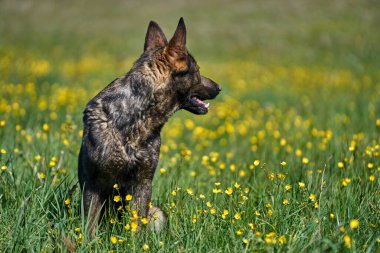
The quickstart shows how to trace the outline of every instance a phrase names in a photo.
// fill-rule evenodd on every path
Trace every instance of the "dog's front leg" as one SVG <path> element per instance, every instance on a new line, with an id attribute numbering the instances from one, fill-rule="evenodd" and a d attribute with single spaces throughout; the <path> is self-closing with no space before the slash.
<path id="1" fill-rule="evenodd" d="M 102 205 L 102 201 L 99 193 L 88 188 L 86 189 L 85 187 L 83 194 L 83 198 L 84 212 L 85 216 L 88 220 L 88 229 L 90 237 L 90 238 L 94 238 L 96 233 L 96 229 L 100 214 Z"/>
<path id="2" fill-rule="evenodd" d="M 133 194 L 133 200 L 132 198 L 133 204 L 133 209 L 137 210 L 138 212 L 139 217 L 143 218 L 147 218 L 149 209 L 149 204 L 151 200 L 152 188 L 152 179 L 143 179 L 138 182 L 134 189 Z"/>

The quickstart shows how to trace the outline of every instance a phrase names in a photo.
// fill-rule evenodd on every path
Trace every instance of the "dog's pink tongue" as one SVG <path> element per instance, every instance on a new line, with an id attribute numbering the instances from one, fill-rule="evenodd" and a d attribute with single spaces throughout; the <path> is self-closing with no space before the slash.
<path id="1" fill-rule="evenodd" d="M 193 99 L 196 103 L 197 105 L 203 107 L 207 108 L 209 107 L 209 103 L 206 104 L 205 102 L 201 100 L 196 97 L 193 97 Z"/>

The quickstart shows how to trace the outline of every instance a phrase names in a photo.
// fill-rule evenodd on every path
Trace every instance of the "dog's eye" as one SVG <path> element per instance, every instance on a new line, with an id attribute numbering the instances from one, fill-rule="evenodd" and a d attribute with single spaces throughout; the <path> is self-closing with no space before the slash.
<path id="1" fill-rule="evenodd" d="M 175 72 L 174 71 L 173 76 L 178 77 L 182 77 L 188 74 L 189 72 L 189 71 L 187 68 L 186 70 L 178 71 Z"/>

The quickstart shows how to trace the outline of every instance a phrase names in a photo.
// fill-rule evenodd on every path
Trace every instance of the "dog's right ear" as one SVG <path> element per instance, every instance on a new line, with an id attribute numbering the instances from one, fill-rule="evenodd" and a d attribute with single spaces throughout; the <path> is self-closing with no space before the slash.
<path id="1" fill-rule="evenodd" d="M 168 43 L 166 38 L 163 32 L 157 23 L 153 21 L 150 21 L 146 35 L 145 39 L 144 48 L 144 52 L 148 50 L 153 49 L 159 47 L 165 47 Z"/>

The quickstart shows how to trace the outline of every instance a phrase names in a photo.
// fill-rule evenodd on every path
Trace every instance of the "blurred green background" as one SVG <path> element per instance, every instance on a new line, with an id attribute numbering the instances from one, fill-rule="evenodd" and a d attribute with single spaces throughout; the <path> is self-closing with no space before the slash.
<path id="1" fill-rule="evenodd" d="M 380 34 L 377 27 L 380 22 L 380 2 L 373 0 L 329 0 L 249 1 L 238 0 L 234 1 L 219 0 L 203 1 L 198 0 L 192 1 L 82 1 L 13 1 L 1 0 L 0 5 L 0 45 L 13 45 L 17 51 L 34 52 L 47 57 L 77 57 L 85 53 L 95 54 L 100 53 L 115 55 L 120 58 L 136 58 L 142 50 L 145 33 L 149 21 L 154 20 L 159 23 L 168 37 L 172 35 L 180 16 L 184 16 L 188 31 L 188 48 L 201 61 L 220 61 L 235 59 L 253 60 L 262 63 L 291 64 L 316 64 L 334 66 L 348 66 L 360 71 L 366 68 L 378 69 L 380 50 Z"/>

